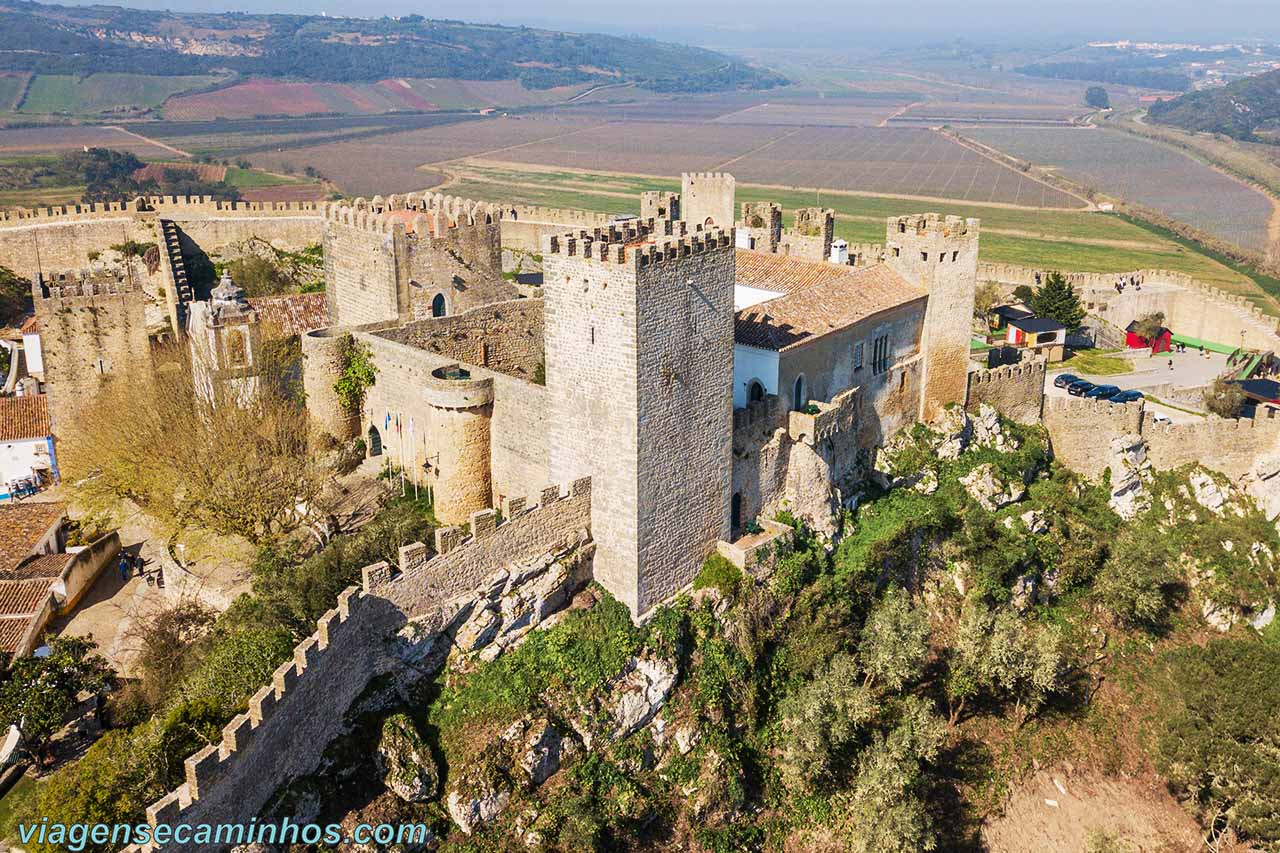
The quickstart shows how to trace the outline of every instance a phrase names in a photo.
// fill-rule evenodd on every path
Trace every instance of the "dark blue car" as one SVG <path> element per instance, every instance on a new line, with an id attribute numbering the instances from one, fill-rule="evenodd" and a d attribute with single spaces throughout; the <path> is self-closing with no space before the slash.
<path id="1" fill-rule="evenodd" d="M 1095 384 L 1086 380 L 1079 380 L 1067 386 L 1067 393 L 1073 396 L 1083 396 L 1089 391 L 1096 387 Z"/>
<path id="2" fill-rule="evenodd" d="M 1127 403 L 1141 400 L 1145 397 L 1142 392 L 1135 390 L 1125 390 L 1108 398 L 1111 403 Z"/>
<path id="3" fill-rule="evenodd" d="M 1064 373 L 1055 377 L 1053 381 L 1054 387 L 1061 388 L 1065 388 L 1074 383 L 1080 381 L 1079 377 L 1073 374 L 1068 373 Z"/>
<path id="4" fill-rule="evenodd" d="M 1087 399 L 1109 399 L 1122 391 L 1118 386 L 1112 385 L 1097 385 L 1085 392 L 1083 396 Z"/>

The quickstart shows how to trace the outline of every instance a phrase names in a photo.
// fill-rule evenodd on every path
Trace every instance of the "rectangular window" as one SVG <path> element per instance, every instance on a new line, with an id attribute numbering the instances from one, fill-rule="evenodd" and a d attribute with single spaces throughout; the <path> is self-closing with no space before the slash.
<path id="1" fill-rule="evenodd" d="M 890 358 L 889 336 L 886 334 L 876 337 L 873 343 L 872 368 L 874 374 L 878 375 L 884 372 L 888 369 Z"/>
<path id="2" fill-rule="evenodd" d="M 854 367 L 855 371 L 861 370 L 864 365 L 864 342 L 859 342 L 854 345 L 853 355 Z"/>
<path id="3" fill-rule="evenodd" d="M 929 255 L 927 251 L 921 251 L 921 261 L 927 262 L 929 258 Z"/>
<path id="4" fill-rule="evenodd" d="M 952 252 L 952 262 L 954 262 L 958 261 L 958 250 Z"/>

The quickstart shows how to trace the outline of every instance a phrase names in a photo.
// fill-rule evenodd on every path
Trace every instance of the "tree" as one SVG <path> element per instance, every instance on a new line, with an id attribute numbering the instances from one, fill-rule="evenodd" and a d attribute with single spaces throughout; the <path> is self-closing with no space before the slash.
<path id="1" fill-rule="evenodd" d="M 838 755 L 876 714 L 877 704 L 873 692 L 865 685 L 855 658 L 847 654 L 838 654 L 824 667 L 815 672 L 813 678 L 788 698 L 783 705 L 783 745 L 780 766 L 783 777 L 789 786 L 799 790 L 812 790 L 832 782 L 839 766 Z"/>
<path id="2" fill-rule="evenodd" d="M 1254 640 L 1216 639 L 1203 646 L 1191 645 L 1164 653 L 1168 677 L 1168 696 L 1156 741 L 1157 766 L 1179 792 L 1196 804 L 1215 838 L 1233 829 L 1259 849 L 1280 850 L 1280 715 L 1280 648 Z"/>
<path id="3" fill-rule="evenodd" d="M 1144 316 L 1136 321 L 1134 328 L 1135 333 L 1148 341 L 1152 341 L 1160 335 L 1164 328 L 1165 315 L 1161 312 L 1155 312 Z"/>
<path id="4" fill-rule="evenodd" d="M 1043 284 L 1033 295 L 1030 306 L 1037 316 L 1059 322 L 1070 332 L 1080 327 L 1085 317 L 1085 311 L 1074 288 L 1060 272 L 1053 271 L 1047 274 Z"/>
<path id="5" fill-rule="evenodd" d="M 1003 302 L 1003 290 L 996 282 L 985 282 L 975 291 L 974 318 L 984 322 L 988 321 L 992 310 Z"/>
<path id="6" fill-rule="evenodd" d="M 1111 106 L 1108 92 L 1104 87 L 1095 85 L 1087 88 L 1085 95 L 1085 104 L 1095 109 L 1110 109 Z"/>
<path id="7" fill-rule="evenodd" d="M 31 281 L 21 277 L 6 267 L 0 266 L 0 326 L 16 325 L 32 309 Z"/>
<path id="8" fill-rule="evenodd" d="M 78 637 L 55 637 L 48 642 L 50 654 L 44 657 L 27 656 L 13 661 L 0 691 L 0 726 L 16 725 L 22 734 L 27 751 L 42 761 L 49 738 L 61 728 L 81 694 L 99 692 L 106 684 L 112 672 L 104 658 L 92 652 L 97 647 L 91 640 Z"/>
<path id="9" fill-rule="evenodd" d="M 1239 383 L 1227 380 L 1223 378 L 1217 378 L 1212 386 L 1204 392 L 1203 398 L 1206 409 L 1212 414 L 1229 419 L 1239 417 L 1243 410 L 1246 400 L 1243 389 Z"/>
<path id="10" fill-rule="evenodd" d="M 296 370 L 291 363 L 273 361 L 265 346 L 258 359 L 258 393 L 248 395 L 217 381 L 209 388 L 198 382 L 186 352 L 167 351 L 157 355 L 157 369 L 128 383 L 114 381 L 105 385 L 74 424 L 68 426 L 61 453 L 66 481 L 74 483 L 78 498 L 91 508 L 112 505 L 122 497 L 134 500 L 174 532 L 190 526 L 243 537 L 256 544 L 271 541 L 302 524 L 328 515 L 319 502 L 327 473 L 308 446 L 309 422 L 307 411 L 289 384 Z"/>
<path id="11" fill-rule="evenodd" d="M 1012 292 L 1014 299 L 1023 304 L 1029 306 L 1034 298 L 1034 291 L 1032 287 L 1026 284 L 1022 284 L 1015 287 Z"/>
<path id="12" fill-rule="evenodd" d="M 929 626 L 927 616 L 920 610 L 912 606 L 909 594 L 894 586 L 873 609 L 865 625 L 858 651 L 858 660 L 864 672 L 863 684 L 891 692 L 898 692 L 908 680 L 917 675 L 928 651 Z"/>

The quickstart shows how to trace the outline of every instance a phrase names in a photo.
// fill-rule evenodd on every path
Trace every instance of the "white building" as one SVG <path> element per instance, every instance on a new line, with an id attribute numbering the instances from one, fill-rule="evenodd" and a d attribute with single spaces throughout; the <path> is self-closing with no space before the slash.
<path id="1" fill-rule="evenodd" d="M 58 475 L 54 444 L 50 429 L 46 395 L 0 398 L 0 499 L 10 498 L 13 484 L 32 477 L 46 483 L 56 481 Z"/>

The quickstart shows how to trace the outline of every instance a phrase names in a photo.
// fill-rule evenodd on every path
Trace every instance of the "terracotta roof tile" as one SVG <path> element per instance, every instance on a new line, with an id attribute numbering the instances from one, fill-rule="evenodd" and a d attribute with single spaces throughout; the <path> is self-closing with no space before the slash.
<path id="1" fill-rule="evenodd" d="M 51 554 L 44 554 L 26 559 L 13 568 L 0 568 L 0 581 L 9 580 L 22 580 L 43 579 L 50 582 L 60 576 L 63 570 L 74 555 L 63 552 Z"/>
<path id="2" fill-rule="evenodd" d="M 33 614 L 37 612 L 50 592 L 50 583 L 48 579 L 31 579 L 27 580 L 0 580 L 0 617 Z"/>
<path id="3" fill-rule="evenodd" d="M 740 249 L 736 253 L 736 284 L 780 292 L 784 295 L 737 311 L 735 326 L 735 340 L 741 344 L 772 350 L 781 350 L 803 344 L 877 314 L 927 297 L 926 290 L 907 281 L 885 264 L 859 268 Z"/>
<path id="4" fill-rule="evenodd" d="M 25 335 L 38 333 L 40 330 L 40 324 L 38 319 L 34 314 L 25 320 L 20 329 L 21 333 Z"/>
<path id="5" fill-rule="evenodd" d="M 277 339 L 297 335 L 330 325 L 327 313 L 326 295 L 322 292 L 250 298 L 249 303 L 258 312 L 265 336 L 269 339 Z"/>
<path id="6" fill-rule="evenodd" d="M 39 394 L 19 397 L 0 397 L 0 441 L 17 441 L 47 437 L 50 433 L 50 427 L 46 395 Z"/>
<path id="7" fill-rule="evenodd" d="M 57 521 L 66 515 L 66 504 L 52 502 L 29 502 L 20 504 L 0 504 L 0 569 L 11 570 L 32 554 L 33 550 Z"/>
<path id="8" fill-rule="evenodd" d="M 0 617 L 0 652 L 11 654 L 16 651 L 19 644 L 31 624 L 32 615 L 13 617 Z"/>

